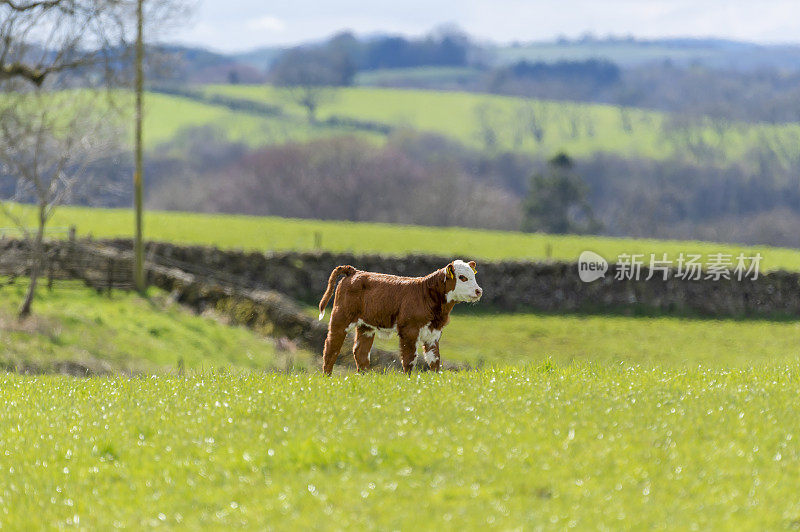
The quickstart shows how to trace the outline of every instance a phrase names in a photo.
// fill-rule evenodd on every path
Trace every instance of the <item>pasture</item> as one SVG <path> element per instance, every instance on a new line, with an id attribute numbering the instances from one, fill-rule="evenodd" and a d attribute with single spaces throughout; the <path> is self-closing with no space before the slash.
<path id="1" fill-rule="evenodd" d="M 800 124 L 771 125 L 730 122 L 721 123 L 698 118 L 690 122 L 672 119 L 668 114 L 652 111 L 607 105 L 549 101 L 473 93 L 357 87 L 338 89 L 334 98 L 320 106 L 318 118 L 343 117 L 438 133 L 478 149 L 521 151 L 549 157 L 561 149 L 576 157 L 602 151 L 626 156 L 661 159 L 676 155 L 691 158 L 700 153 L 718 163 L 733 162 L 749 163 L 748 152 L 760 144 L 768 145 L 778 158 L 791 158 L 800 137 Z M 268 86 L 210 85 L 204 87 L 205 92 L 281 106 L 290 116 L 303 117 L 303 110 L 279 90 Z M 541 139 L 532 133 L 540 129 Z"/>
<path id="2" fill-rule="evenodd" d="M 111 298 L 74 283 L 57 283 L 54 292 L 41 288 L 32 319 L 20 325 L 11 317 L 23 294 L 24 281 L 0 289 L 0 316 L 5 366 L 30 361 L 42 368 L 64 359 L 142 376 L 78 377 L 0 373 L 0 469 L 0 523 L 9 528 L 228 528 L 261 529 L 359 528 L 369 530 L 407 528 L 586 528 L 767 529 L 796 527 L 800 521 L 800 505 L 792 484 L 800 455 L 796 434 L 800 325 L 790 320 L 706 320 L 660 316 L 513 314 L 486 314 L 478 307 L 457 307 L 441 341 L 444 359 L 469 362 L 477 370 L 406 376 L 380 372 L 321 377 L 316 353 L 283 353 L 274 342 L 223 322 L 210 311 L 198 317 L 170 302 L 167 294 L 151 289 L 147 299 L 114 291 Z M 324 249 L 402 254 L 423 251 L 483 258 L 574 258 L 586 247 L 610 255 L 622 252 L 712 252 L 755 249 L 714 244 L 546 235 L 165 212 L 146 215 L 149 238 L 253 249 L 311 249 L 317 232 Z M 61 208 L 52 225 L 77 224 L 80 235 L 127 236 L 133 221 L 129 210 Z M 768 268 L 800 269 L 797 250 L 760 248 Z"/>
<path id="3" fill-rule="evenodd" d="M 547 158 L 562 149 L 576 157 L 601 152 L 623 156 L 660 159 L 676 156 L 701 159 L 716 164 L 751 164 L 750 152 L 759 147 L 768 147 L 776 160 L 786 162 L 797 156 L 800 124 L 767 125 L 730 122 L 721 123 L 699 118 L 688 122 L 654 111 L 605 105 L 550 101 L 471 93 L 356 87 L 338 89 L 332 99 L 321 104 L 318 123 L 309 123 L 303 110 L 280 90 L 268 86 L 208 85 L 195 87 L 205 93 L 276 106 L 284 113 L 279 116 L 265 116 L 181 96 L 153 93 L 146 94 L 145 141 L 149 149 L 170 141 L 181 142 L 181 133 L 188 129 L 209 126 L 219 131 L 225 140 L 244 143 L 253 147 L 342 135 L 356 135 L 377 142 L 385 141 L 385 134 L 340 124 L 329 124 L 324 121 L 331 118 L 372 122 L 395 128 L 406 128 L 437 133 L 479 150 L 524 152 Z M 132 104 L 132 96 L 119 92 L 117 105 L 123 108 Z"/>
<path id="4" fill-rule="evenodd" d="M 225 374 L 202 373 L 185 377 L 86 379 L 0 375 L 0 448 L 0 519 L 9 529 L 76 527 L 94 529 L 157 527 L 275 529 L 356 528 L 363 529 L 590 528 L 613 529 L 789 529 L 800 523 L 800 505 L 794 488 L 799 458 L 796 403 L 798 363 L 759 363 L 748 369 L 662 368 L 656 365 L 572 363 L 425 375 L 371 374 L 328 379 L 319 375 Z"/>
<path id="5" fill-rule="evenodd" d="M 648 260 L 651 253 L 667 253 L 673 260 L 681 253 L 696 253 L 705 256 L 718 253 L 762 255 L 761 270 L 800 270 L 800 250 L 762 246 L 744 246 L 693 241 L 676 241 L 495 231 L 452 227 L 444 228 L 375 223 L 295 219 L 233 215 L 146 211 L 145 216 L 146 238 L 150 240 L 262 251 L 311 250 L 317 249 L 338 252 L 400 254 L 427 253 L 480 260 L 552 260 L 575 261 L 583 250 L 592 250 L 612 261 L 621 254 L 645 254 Z M 61 207 L 55 213 L 50 227 L 77 226 L 78 237 L 92 236 L 96 238 L 130 237 L 134 223 L 132 210 L 76 207 Z M 16 213 L 33 221 L 33 209 L 18 204 Z M 12 223 L 0 214 L 0 226 L 11 227 Z M 318 234 L 321 246 L 315 248 Z"/>

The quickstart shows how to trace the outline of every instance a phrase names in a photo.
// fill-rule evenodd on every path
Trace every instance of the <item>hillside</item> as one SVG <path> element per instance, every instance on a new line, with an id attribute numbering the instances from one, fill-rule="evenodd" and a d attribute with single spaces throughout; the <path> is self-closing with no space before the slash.
<path id="1" fill-rule="evenodd" d="M 370 88 L 345 88 L 337 91 L 334 100 L 321 106 L 319 113 L 321 120 L 334 117 L 371 121 L 396 127 L 407 127 L 444 134 L 471 147 L 494 150 L 509 150 L 548 156 L 561 149 L 578 156 L 599 152 L 613 153 L 628 157 L 665 158 L 678 156 L 690 160 L 701 154 L 705 161 L 710 158 L 720 164 L 733 161 L 745 161 L 748 151 L 765 144 L 786 155 L 796 155 L 800 137 L 800 124 L 758 125 L 697 119 L 691 123 L 671 121 L 665 113 L 597 104 L 566 103 L 470 93 Z M 298 119 L 303 116 L 302 110 L 276 89 L 264 86 L 212 85 L 204 88 L 207 93 L 281 106 L 288 115 Z M 263 119 L 263 124 L 270 124 L 273 119 Z M 311 129 L 319 131 L 319 125 Z"/>
<path id="2" fill-rule="evenodd" d="M 80 375 L 84 369 L 94 373 L 152 373 L 186 371 L 282 369 L 295 365 L 305 368 L 312 360 L 312 355 L 301 350 L 294 352 L 280 351 L 272 340 L 263 338 L 244 328 L 229 326 L 212 317 L 198 316 L 170 301 L 165 293 L 152 289 L 147 300 L 130 293 L 115 291 L 110 298 L 73 281 L 57 281 L 52 292 L 41 285 L 34 306 L 34 315 L 21 323 L 16 320 L 15 311 L 24 296 L 27 280 L 18 280 L 10 286 L 5 278 L 0 278 L 0 335 L 3 345 L 0 355 L 0 367 L 23 371 L 58 371 L 64 364 L 75 369 L 69 371 Z"/>
<path id="3" fill-rule="evenodd" d="M 277 117 L 263 117 L 242 111 L 232 110 L 221 105 L 214 105 L 197 101 L 183 97 L 149 92 L 146 97 L 145 134 L 145 142 L 150 148 L 175 139 L 180 132 L 190 128 L 211 126 L 217 128 L 225 133 L 226 139 L 232 142 L 243 142 L 253 147 L 297 141 L 303 141 L 313 138 L 338 135 L 344 133 L 371 136 L 360 132 L 345 131 L 323 125 L 310 125 L 300 114 Z"/>
<path id="4" fill-rule="evenodd" d="M 476 150 L 509 151 L 547 157 L 560 150 L 579 156 L 601 153 L 657 159 L 677 158 L 721 165 L 736 162 L 748 164 L 748 152 L 765 146 L 785 161 L 796 157 L 800 143 L 800 124 L 766 125 L 698 119 L 691 122 L 671 120 L 666 113 L 606 105 L 560 102 L 470 93 L 356 87 L 336 90 L 334 99 L 320 107 L 318 123 L 309 124 L 302 109 L 279 90 L 267 86 L 209 85 L 198 88 L 210 97 L 217 95 L 241 101 L 268 104 L 282 110 L 278 116 L 268 116 L 182 96 L 150 92 L 146 98 L 145 141 L 150 148 L 175 139 L 180 132 L 193 128 L 212 126 L 223 132 L 227 140 L 255 147 L 341 135 L 356 135 L 380 141 L 386 134 L 358 123 L 381 125 L 387 128 L 410 128 L 442 134 Z M 126 105 L 127 96 L 122 95 L 121 104 Z M 343 120 L 356 121 L 352 126 Z"/>

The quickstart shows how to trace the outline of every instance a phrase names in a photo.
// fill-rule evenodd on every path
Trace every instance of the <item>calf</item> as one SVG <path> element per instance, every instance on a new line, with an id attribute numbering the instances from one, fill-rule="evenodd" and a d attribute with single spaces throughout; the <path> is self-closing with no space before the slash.
<path id="1" fill-rule="evenodd" d="M 403 370 L 408 373 L 415 362 L 417 347 L 432 370 L 439 371 L 440 365 L 439 342 L 443 327 L 448 323 L 451 310 L 457 302 L 477 302 L 483 293 L 476 281 L 475 261 L 455 260 L 446 266 L 424 277 L 404 277 L 378 273 L 360 271 L 349 265 L 336 267 L 331 273 L 326 290 L 319 304 L 319 319 L 323 320 L 327 304 L 336 289 L 323 355 L 323 372 L 330 374 L 349 330 L 355 329 L 356 333 L 353 351 L 358 371 L 369 369 L 371 349 L 375 334 L 396 332 L 399 336 Z M 343 275 L 343 279 L 336 288 L 336 281 Z"/>

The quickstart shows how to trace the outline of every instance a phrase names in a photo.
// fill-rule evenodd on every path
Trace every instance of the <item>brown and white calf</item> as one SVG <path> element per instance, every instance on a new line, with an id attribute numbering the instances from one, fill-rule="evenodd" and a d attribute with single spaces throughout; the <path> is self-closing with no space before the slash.
<path id="1" fill-rule="evenodd" d="M 324 319 L 325 309 L 335 289 L 336 291 L 323 354 L 323 369 L 326 374 L 331 373 L 348 331 L 355 328 L 356 333 L 353 353 L 359 372 L 368 369 L 370 362 L 370 352 L 376 333 L 398 333 L 403 370 L 410 372 L 416 360 L 417 347 L 432 370 L 438 371 L 441 364 L 439 342 L 443 327 L 448 323 L 450 313 L 457 302 L 477 302 L 483 293 L 475 278 L 475 261 L 455 260 L 446 266 L 424 277 L 404 277 L 358 270 L 349 265 L 336 267 L 330 276 L 325 294 L 319 304 L 320 320 Z M 337 279 L 343 274 L 344 278 L 336 288 Z"/>

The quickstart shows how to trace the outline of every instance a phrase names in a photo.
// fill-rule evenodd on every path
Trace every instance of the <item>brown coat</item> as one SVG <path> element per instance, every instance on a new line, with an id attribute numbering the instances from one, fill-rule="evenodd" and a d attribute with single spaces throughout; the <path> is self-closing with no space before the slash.
<path id="1" fill-rule="evenodd" d="M 421 348 L 421 354 L 433 371 L 440 369 L 439 339 L 453 307 L 458 301 L 477 301 L 483 293 L 475 280 L 475 262 L 468 263 L 458 260 L 424 277 L 403 277 L 378 273 L 360 271 L 349 265 L 336 267 L 331 274 L 326 291 L 319 305 L 321 320 L 324 316 L 325 308 L 335 289 L 335 297 L 324 350 L 323 370 L 329 375 L 348 331 L 355 328 L 356 336 L 353 352 L 359 372 L 369 367 L 369 353 L 376 333 L 396 332 L 400 339 L 400 348 L 404 371 L 409 372 L 416 360 L 417 345 Z M 345 276 L 336 288 L 336 282 L 341 275 Z"/>

